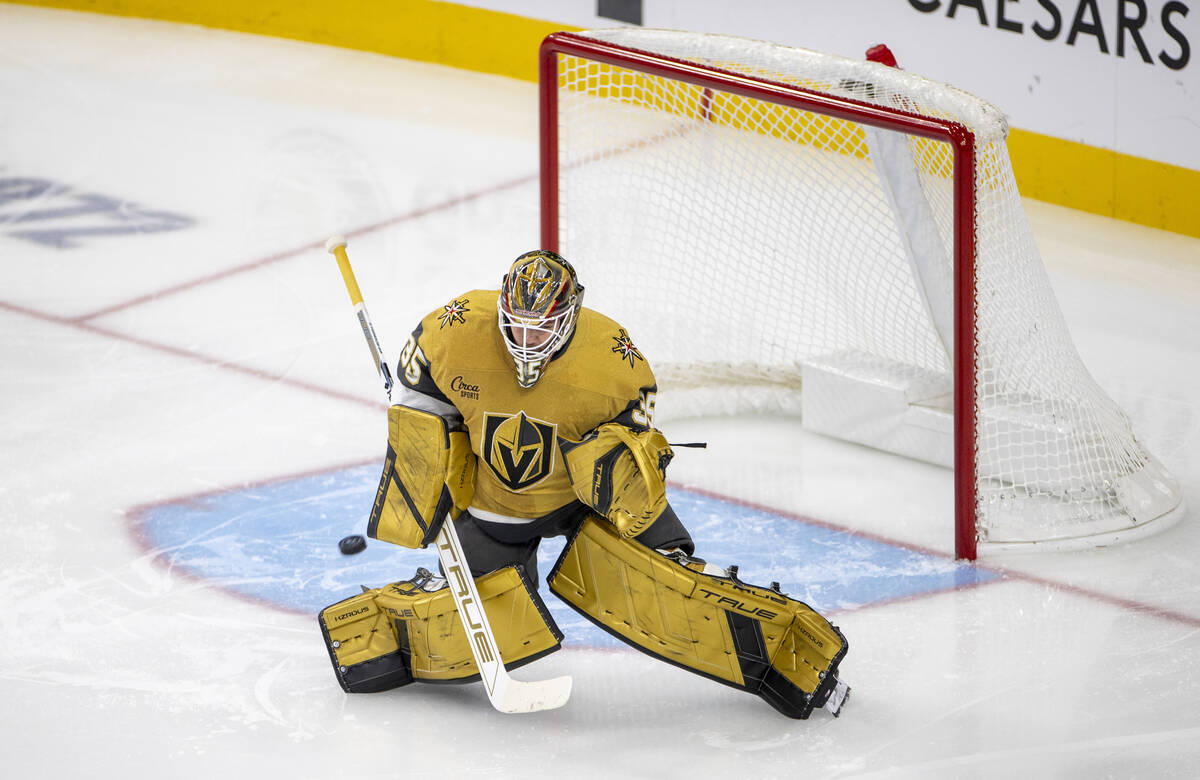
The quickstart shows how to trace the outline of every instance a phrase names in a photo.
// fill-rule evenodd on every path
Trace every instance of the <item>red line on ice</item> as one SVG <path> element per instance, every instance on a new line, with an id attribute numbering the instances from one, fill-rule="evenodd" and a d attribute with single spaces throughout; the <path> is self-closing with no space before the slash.
<path id="1" fill-rule="evenodd" d="M 75 322 L 86 322 L 119 311 L 156 301 L 237 275 L 251 271 L 313 251 L 324 251 L 324 237 L 320 240 L 308 243 L 239 265 L 145 294 L 72 318 Z M 349 238 L 355 238 L 435 213 L 451 209 L 483 197 L 517 187 L 535 181 L 536 175 L 526 175 L 432 205 L 419 208 L 381 221 L 357 228 L 344 234 Z"/>
<path id="2" fill-rule="evenodd" d="M 229 360 L 123 333 L 74 318 L 64 317 L 34 310 L 10 302 L 0 301 L 0 308 L 41 320 L 82 330 L 116 340 L 125 342 L 181 358 L 195 361 L 255 378 L 283 384 L 327 397 L 379 409 L 386 409 L 386 404 L 318 385 L 282 374 L 236 363 Z"/>

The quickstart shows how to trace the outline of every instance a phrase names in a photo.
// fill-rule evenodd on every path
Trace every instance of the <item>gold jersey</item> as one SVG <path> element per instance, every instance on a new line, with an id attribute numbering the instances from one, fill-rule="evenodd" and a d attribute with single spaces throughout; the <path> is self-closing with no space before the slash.
<path id="1" fill-rule="evenodd" d="M 470 435 L 472 449 L 479 459 L 472 509 L 514 519 L 538 519 L 576 499 L 557 439 L 578 440 L 603 423 L 616 421 L 638 430 L 651 426 L 656 385 L 650 367 L 625 330 L 609 318 L 585 307 L 580 311 L 572 338 L 543 369 L 541 379 L 531 388 L 521 388 L 517 381 L 514 361 L 506 348 L 498 324 L 497 291 L 474 290 L 458 297 L 425 317 L 412 335 L 401 356 L 397 372 L 403 385 L 454 409 L 438 406 L 443 413 L 458 411 Z"/>

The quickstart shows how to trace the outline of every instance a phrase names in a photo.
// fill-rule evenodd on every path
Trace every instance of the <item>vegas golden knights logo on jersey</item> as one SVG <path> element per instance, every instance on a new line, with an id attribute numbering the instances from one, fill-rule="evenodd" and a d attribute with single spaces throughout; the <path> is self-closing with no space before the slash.
<path id="1" fill-rule="evenodd" d="M 528 417 L 522 411 L 515 415 L 485 413 L 484 418 L 482 450 L 485 462 L 502 483 L 516 492 L 530 487 L 549 476 L 553 469 L 556 425 Z"/>

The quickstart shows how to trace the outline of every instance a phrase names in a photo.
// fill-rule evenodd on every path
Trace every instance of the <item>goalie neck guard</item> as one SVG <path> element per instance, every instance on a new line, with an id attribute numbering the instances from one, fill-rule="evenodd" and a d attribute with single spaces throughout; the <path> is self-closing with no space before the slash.
<path id="1" fill-rule="evenodd" d="M 584 291 L 571 264 L 556 253 L 544 250 L 534 250 L 518 257 L 503 278 L 498 299 L 499 326 L 505 345 L 515 362 L 518 382 L 524 388 L 532 387 L 540 378 L 546 363 L 565 347 L 573 334 Z"/>

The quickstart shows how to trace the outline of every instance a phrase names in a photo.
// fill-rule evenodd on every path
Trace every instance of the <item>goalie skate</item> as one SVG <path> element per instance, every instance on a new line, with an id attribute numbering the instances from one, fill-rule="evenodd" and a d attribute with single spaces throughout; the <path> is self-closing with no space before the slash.
<path id="1" fill-rule="evenodd" d="M 828 691 L 828 697 L 821 706 L 830 712 L 834 717 L 838 717 L 843 706 L 848 698 L 850 690 L 849 686 L 845 683 L 839 680 L 834 676 L 834 686 Z"/>

